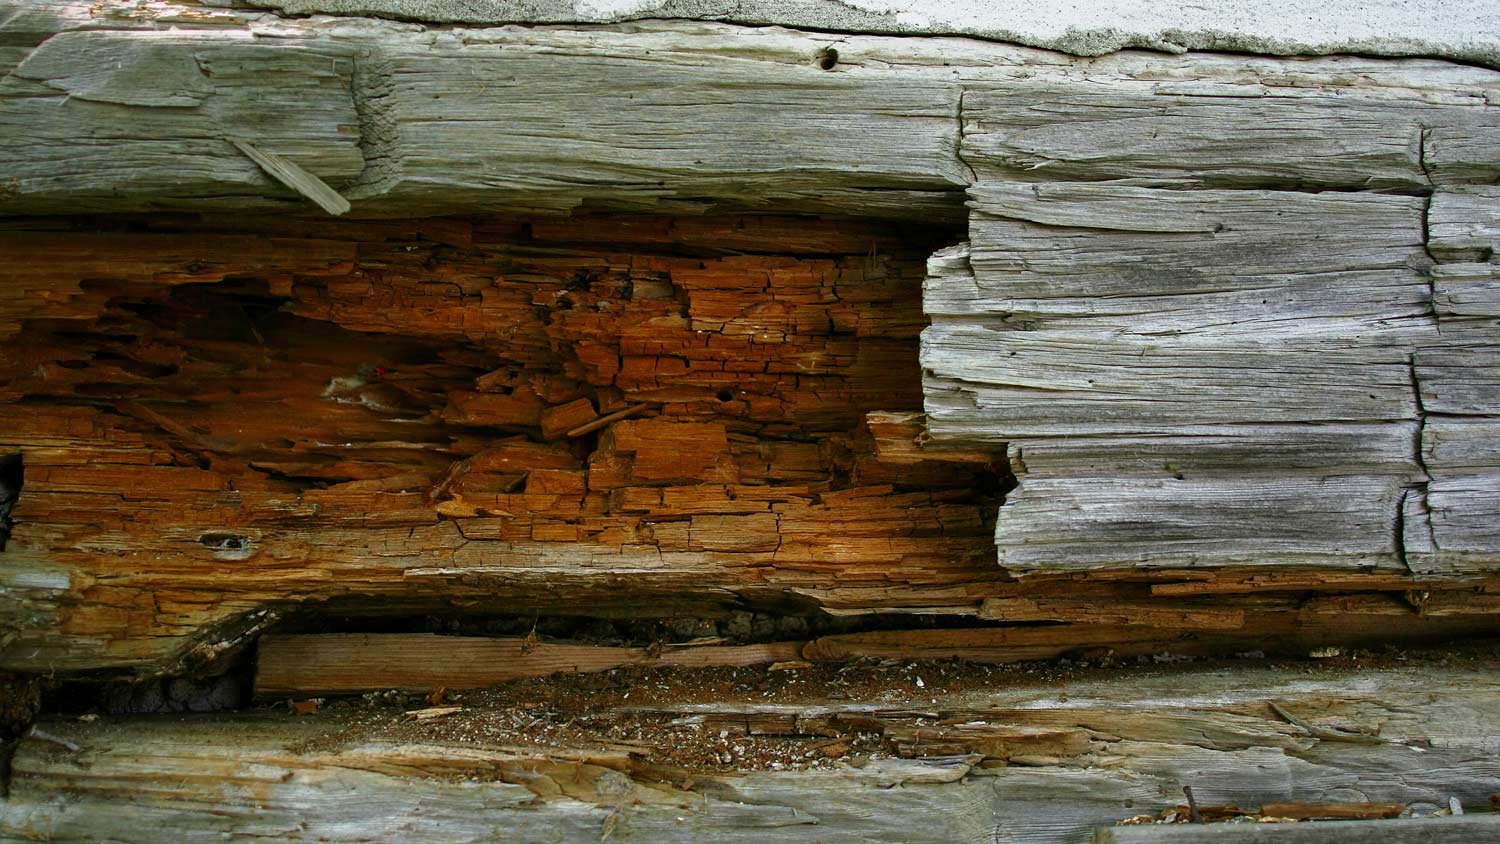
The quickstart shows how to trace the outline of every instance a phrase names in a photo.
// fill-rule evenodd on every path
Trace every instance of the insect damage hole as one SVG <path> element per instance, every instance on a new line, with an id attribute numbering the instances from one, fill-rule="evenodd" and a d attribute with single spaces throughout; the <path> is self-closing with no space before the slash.
<path id="1" fill-rule="evenodd" d="M 215 558 L 223 560 L 241 560 L 246 559 L 254 553 L 254 543 L 250 537 L 240 535 L 228 532 L 208 532 L 201 535 L 198 540 L 203 545 L 213 551 Z"/>
<path id="2" fill-rule="evenodd" d="M 826 71 L 833 70 L 839 61 L 839 53 L 835 48 L 829 47 L 825 47 L 817 52 L 814 57 L 815 62 L 817 66 Z"/>

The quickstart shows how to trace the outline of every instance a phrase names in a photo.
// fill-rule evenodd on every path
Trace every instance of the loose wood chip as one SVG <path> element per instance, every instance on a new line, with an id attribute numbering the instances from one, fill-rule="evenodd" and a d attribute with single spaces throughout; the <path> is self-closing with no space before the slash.
<path id="1" fill-rule="evenodd" d="M 330 214 L 337 216 L 348 212 L 351 208 L 350 202 L 316 176 L 308 172 L 290 160 L 278 155 L 258 149 L 249 143 L 238 139 L 229 139 L 231 143 L 263 169 L 266 173 L 313 202 Z"/>
<path id="2" fill-rule="evenodd" d="M 612 423 L 635 415 L 646 409 L 650 405 L 642 403 L 633 405 L 615 412 L 601 416 L 589 422 L 571 429 L 567 431 L 567 437 L 572 438 L 580 437 L 598 430 Z"/>
<path id="3" fill-rule="evenodd" d="M 772 663 L 767 670 L 774 671 L 794 670 L 810 668 L 814 665 L 811 662 L 800 660 L 794 661 L 784 661 Z"/>
<path id="4" fill-rule="evenodd" d="M 407 711 L 403 713 L 403 717 L 417 721 L 427 721 L 449 716 L 463 710 L 463 706 L 439 706 Z"/>

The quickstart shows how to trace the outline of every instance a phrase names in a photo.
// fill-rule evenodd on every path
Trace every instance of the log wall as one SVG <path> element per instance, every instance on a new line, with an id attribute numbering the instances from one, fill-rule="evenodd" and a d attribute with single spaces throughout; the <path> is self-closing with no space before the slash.
<path id="1" fill-rule="evenodd" d="M 1399 618 L 1403 630 L 1486 629 L 1496 566 L 1492 274 L 1500 73 L 1438 61 L 1121 53 L 1091 60 L 973 40 L 842 36 L 680 22 L 598 27 L 448 27 L 195 6 L 46 1 L 6 18 L 0 125 L 19 141 L 0 150 L 7 264 L 0 279 L 7 429 L 30 467 L 4 583 L 0 666 L 28 670 L 160 670 L 216 658 L 294 607 L 672 615 L 747 606 L 799 612 L 942 614 L 996 622 L 1155 625 L 1175 635 L 1211 628 L 1321 630 L 1329 593 L 1352 605 L 1351 637 Z M 591 209 L 702 215 L 750 208 L 804 216 L 602 218 Z M 1020 484 L 995 519 L 986 513 L 1014 470 Z M 18 215 L 154 212 L 110 221 Z M 808 219 L 829 215 L 893 220 L 889 228 Z M 366 222 L 319 222 L 319 206 Z M 921 260 L 936 251 L 920 300 Z"/>

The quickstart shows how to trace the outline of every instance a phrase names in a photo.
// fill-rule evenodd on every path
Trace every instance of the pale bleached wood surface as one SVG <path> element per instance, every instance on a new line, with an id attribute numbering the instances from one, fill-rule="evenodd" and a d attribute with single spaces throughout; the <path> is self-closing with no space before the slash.
<path id="1" fill-rule="evenodd" d="M 351 199 L 355 214 L 390 216 L 487 210 L 550 214 L 601 207 L 682 212 L 755 209 L 961 221 L 960 192 L 974 179 L 1128 179 L 1209 186 L 1416 190 L 1432 183 L 1490 182 L 1500 169 L 1494 151 L 1496 72 L 1439 61 L 1339 57 L 1291 60 L 1242 56 L 1125 53 L 1082 60 L 1052 52 L 962 39 L 839 35 L 678 21 L 599 27 L 433 27 L 354 17 L 285 18 L 259 11 L 163 2 L 40 0 L 7 17 L 0 72 L 0 124 L 26 140 L 0 153 L 4 213 L 144 210 L 164 207 L 312 211 L 305 201 L 256 170 L 228 142 L 238 137 L 301 167 Z"/>
<path id="2" fill-rule="evenodd" d="M 10 797 L 0 807 L 0 840 L 62 842 L 249 841 L 296 838 L 331 841 L 473 842 L 500 836 L 509 841 L 729 841 L 852 842 L 1082 842 L 1098 826 L 1173 808 L 1188 783 L 1201 803 L 1255 808 L 1269 802 L 1303 801 L 1459 802 L 1477 810 L 1500 785 L 1495 677 L 1484 665 L 1316 672 L 1288 671 L 1245 664 L 1231 669 L 1150 671 L 1062 681 L 1024 682 L 982 695 L 915 690 L 886 702 L 820 701 L 778 704 L 730 697 L 707 704 L 654 703 L 629 710 L 741 736 L 752 722 L 759 734 L 816 739 L 845 729 L 875 730 L 916 758 L 868 760 L 863 766 L 824 771 L 687 772 L 650 763 L 649 743 L 610 747 L 519 747 L 457 731 L 447 738 L 401 742 L 369 735 L 332 713 L 298 718 L 271 711 L 235 716 L 45 722 L 42 730 L 78 745 L 76 753 L 35 737 L 22 742 L 14 760 Z M 958 755 L 922 760 L 923 743 L 969 748 Z"/>
<path id="3" fill-rule="evenodd" d="M 1495 157 L 1479 139 L 1496 131 L 1488 85 L 1383 81 L 1350 99 L 1287 66 L 1280 77 L 1259 66 L 1236 78 L 1212 75 L 1125 76 L 1108 85 L 1084 67 L 1047 75 L 1034 91 L 976 82 L 965 92 L 963 155 L 973 170 L 969 243 L 933 257 L 923 302 L 934 323 L 924 334 L 923 360 L 929 428 L 935 447 L 1007 446 L 1021 485 L 1002 507 L 996 530 L 1001 565 L 1016 573 L 1161 566 L 1270 565 L 1405 569 L 1421 574 L 1486 571 L 1500 565 L 1493 504 L 1500 479 L 1485 458 L 1463 456 L 1482 438 L 1449 435 L 1443 465 L 1427 464 L 1429 427 L 1452 415 L 1491 418 L 1500 396 L 1495 378 L 1494 259 L 1500 198 L 1491 181 Z"/>

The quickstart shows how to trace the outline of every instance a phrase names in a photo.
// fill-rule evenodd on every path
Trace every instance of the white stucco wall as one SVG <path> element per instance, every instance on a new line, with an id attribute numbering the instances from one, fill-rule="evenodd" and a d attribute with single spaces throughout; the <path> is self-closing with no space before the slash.
<path id="1" fill-rule="evenodd" d="M 1349 52 L 1393 56 L 1436 56 L 1500 67 L 1500 0 L 1100 0 L 250 0 L 254 4 L 294 14 L 374 14 L 408 20 L 453 23 L 608 23 L 651 18 L 684 18 L 852 32 L 967 35 L 1049 48 L 1079 55 L 1097 55 L 1132 46 L 1172 51 L 1219 50 L 1287 55 Z"/>

